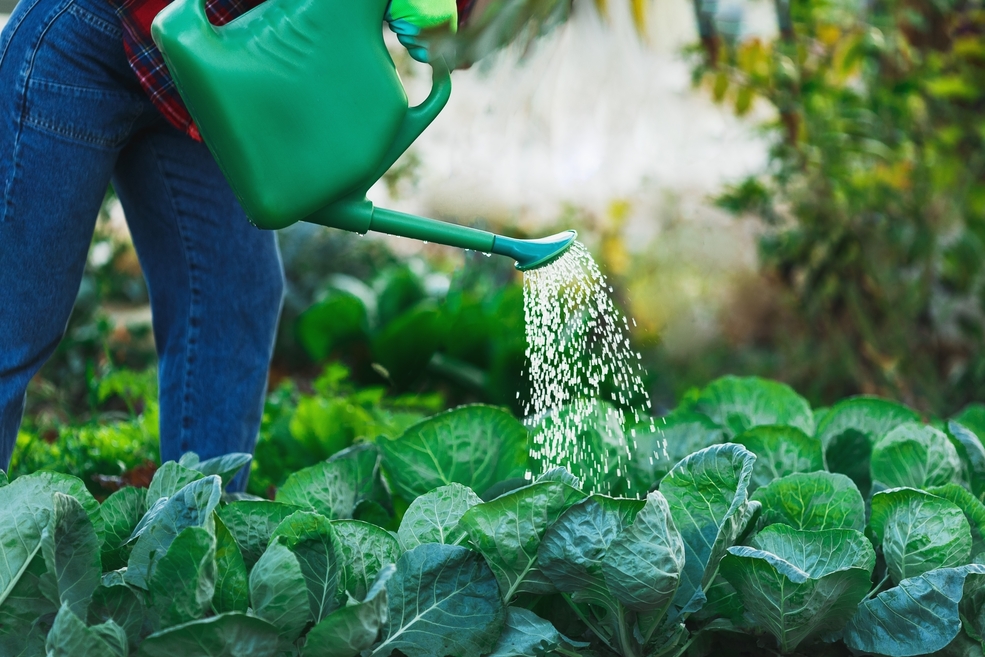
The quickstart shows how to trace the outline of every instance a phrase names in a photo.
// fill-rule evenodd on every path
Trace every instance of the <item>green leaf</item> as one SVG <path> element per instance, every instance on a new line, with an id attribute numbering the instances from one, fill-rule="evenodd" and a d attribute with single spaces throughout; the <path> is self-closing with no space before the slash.
<path id="1" fill-rule="evenodd" d="M 209 529 L 212 524 L 212 513 L 218 504 L 221 496 L 220 479 L 215 475 L 192 481 L 149 512 L 131 539 L 136 541 L 130 555 L 123 579 L 130 585 L 146 589 L 158 561 L 163 558 L 171 544 L 182 530 L 188 527 L 203 527 Z"/>
<path id="2" fill-rule="evenodd" d="M 0 509 L 5 510 L 0 515 L 0 607 L 8 597 L 36 554 L 40 552 L 42 531 L 47 524 L 52 513 L 54 492 L 58 492 L 73 496 L 80 502 L 92 521 L 98 537 L 102 524 L 99 518 L 99 506 L 81 480 L 71 476 L 52 472 L 38 472 L 16 478 L 6 486 L 0 487 Z"/>
<path id="3" fill-rule="evenodd" d="M 637 487 L 642 490 L 651 490 L 659 481 L 676 463 L 690 454 L 723 441 L 723 429 L 708 417 L 700 413 L 684 411 L 675 411 L 665 417 L 653 419 L 653 431 L 649 422 L 638 425 L 630 430 L 631 437 L 635 442 L 635 449 L 631 450 L 630 470 Z"/>
<path id="4" fill-rule="evenodd" d="M 457 483 L 452 483 L 435 489 L 413 500 L 403 516 L 397 533 L 401 546 L 405 551 L 424 543 L 458 544 L 466 537 L 465 529 L 459 527 L 459 519 L 472 507 L 481 503 L 481 499 L 469 488 Z"/>
<path id="5" fill-rule="evenodd" d="M 470 405 L 437 414 L 411 427 L 397 440 L 380 439 L 379 446 L 383 456 L 383 465 L 396 493 L 407 500 L 411 500 L 437 487 L 454 483 L 459 483 L 481 492 L 500 481 L 525 475 L 528 455 L 527 430 L 511 415 L 502 409 L 480 405 Z"/>
<path id="6" fill-rule="evenodd" d="M 154 624 L 156 629 L 166 628 L 201 618 L 210 607 L 215 590 L 215 537 L 208 531 L 200 527 L 190 526 L 182 530 L 171 543 L 165 555 L 157 561 L 149 580 L 151 606 L 155 614 Z"/>
<path id="7" fill-rule="evenodd" d="M 616 599 L 626 607 L 638 612 L 661 612 L 666 609 L 676 593 L 685 561 L 684 545 L 671 517 L 668 503 L 661 493 L 655 491 L 648 494 L 645 505 L 636 515 L 632 525 L 625 529 L 612 541 L 601 560 L 601 568 L 605 582 Z"/>
<path id="8" fill-rule="evenodd" d="M 985 404 L 979 403 L 972 403 L 967 406 L 960 412 L 951 419 L 960 424 L 979 437 L 985 436 Z"/>
<path id="9" fill-rule="evenodd" d="M 138 657 L 239 657 L 276 657 L 278 650 L 278 633 L 276 628 L 264 620 L 237 612 L 232 612 L 174 627 L 148 636 L 141 645 Z"/>
<path id="10" fill-rule="evenodd" d="M 814 433 L 814 418 L 808 402 L 785 384 L 756 377 L 746 377 L 724 376 L 711 383 L 701 392 L 694 409 L 706 415 L 725 430 L 729 438 L 761 425 L 785 425 L 795 427 L 810 435 Z"/>
<path id="11" fill-rule="evenodd" d="M 348 341 L 366 334 L 368 325 L 367 312 L 363 303 L 357 296 L 341 290 L 329 289 L 321 300 L 311 306 L 296 319 L 295 329 L 299 343 L 311 359 L 318 363 L 328 357 L 333 349 Z"/>
<path id="12" fill-rule="evenodd" d="M 145 490 L 132 487 L 125 487 L 110 495 L 100 506 L 100 514 L 104 530 L 104 535 L 101 550 L 102 566 L 104 570 L 113 570 L 126 566 L 127 550 L 123 547 L 147 511 Z"/>
<path id="13" fill-rule="evenodd" d="M 970 526 L 972 539 L 971 555 L 978 555 L 985 552 L 985 505 L 965 489 L 956 484 L 948 484 L 943 486 L 928 488 L 927 492 L 950 501 L 962 510 Z"/>
<path id="14" fill-rule="evenodd" d="M 962 464 L 955 448 L 944 433 L 932 427 L 912 422 L 899 425 L 875 443 L 871 458 L 872 479 L 887 488 L 907 487 L 923 488 L 961 481 Z"/>
<path id="15" fill-rule="evenodd" d="M 969 524 L 959 507 L 947 500 L 929 493 L 907 488 L 900 488 L 874 494 L 871 504 L 871 516 L 869 525 L 883 551 L 892 580 L 898 583 L 907 578 L 913 577 L 934 569 L 958 566 L 968 563 L 971 549 L 971 533 Z"/>
<path id="16" fill-rule="evenodd" d="M 783 653 L 792 652 L 805 640 L 840 630 L 851 618 L 870 588 L 875 556 L 872 546 L 861 532 L 849 529 L 802 531 L 777 523 L 766 528 L 752 540 L 752 547 L 741 546 L 731 547 L 721 563 L 721 573 L 735 588 L 745 609 L 755 618 L 757 624 L 775 636 Z"/>
<path id="17" fill-rule="evenodd" d="M 541 542 L 537 557 L 538 566 L 559 591 L 571 593 L 574 602 L 587 602 L 607 607 L 614 613 L 616 609 L 616 600 L 608 590 L 602 567 L 602 559 L 612 543 L 622 531 L 632 523 L 637 514 L 644 505 L 643 501 L 594 495 L 568 508 L 546 531 Z"/>
<path id="18" fill-rule="evenodd" d="M 865 511 L 862 496 L 852 480 L 844 475 L 825 472 L 813 472 L 787 475 L 756 491 L 751 498 L 763 504 L 759 524 L 763 526 L 780 523 L 804 530 L 851 529 L 862 531 L 865 525 Z"/>
<path id="19" fill-rule="evenodd" d="M 445 325 L 441 322 L 442 314 L 430 303 L 425 302 L 414 307 L 384 325 L 381 330 L 374 335 L 371 344 L 371 349 L 374 360 L 386 370 L 392 383 L 398 388 L 404 388 L 415 380 L 425 368 L 444 338 Z"/>
<path id="20" fill-rule="evenodd" d="M 46 574 L 46 566 L 42 556 L 39 552 L 31 561 L 12 589 L 5 602 L 0 605 L 0 654 L 21 655 L 25 657 L 45 654 L 45 638 L 58 611 L 59 607 L 42 593 L 41 578 Z"/>
<path id="21" fill-rule="evenodd" d="M 936 569 L 917 576 L 905 579 L 896 586 L 861 604 L 844 631 L 844 642 L 855 651 L 899 657 L 922 655 L 943 649 L 960 633 L 959 604 L 962 598 L 966 578 L 973 574 L 985 574 L 985 565 L 972 564 L 960 567 Z"/>
<path id="22" fill-rule="evenodd" d="M 122 628 L 111 620 L 97 626 L 89 627 L 72 612 L 67 605 L 63 605 L 57 615 L 46 642 L 47 657 L 127 657 L 127 638 Z"/>
<path id="23" fill-rule="evenodd" d="M 201 461 L 190 467 L 206 476 L 211 475 L 218 475 L 222 480 L 222 485 L 224 489 L 236 475 L 240 469 L 249 464 L 252 459 L 251 454 L 234 452 Z"/>
<path id="24" fill-rule="evenodd" d="M 588 647 L 589 643 L 573 641 L 558 632 L 550 622 L 541 618 L 528 609 L 512 606 L 507 608 L 505 627 L 494 649 L 487 657 L 526 657 L 551 654 L 559 648 L 571 651 L 580 648 Z"/>
<path id="25" fill-rule="evenodd" d="M 821 440 L 829 470 L 850 476 L 862 492 L 867 495 L 871 485 L 870 458 L 874 443 L 900 424 L 921 419 L 914 411 L 897 403 L 873 397 L 855 397 L 840 401 L 833 406 L 818 425 L 816 436 Z"/>
<path id="26" fill-rule="evenodd" d="M 692 454 L 677 464 L 660 483 L 660 491 L 668 501 L 674 523 L 684 543 L 685 553 L 685 564 L 673 603 L 677 615 L 693 612 L 704 600 L 703 590 L 711 583 L 721 558 L 744 530 L 760 504 L 747 500 L 747 492 L 755 458 L 753 454 L 739 445 L 727 444 L 713 446 Z"/>
<path id="27" fill-rule="evenodd" d="M 563 483 L 577 489 L 582 489 L 582 483 L 580 479 L 571 473 L 565 468 L 560 466 L 551 469 L 538 476 L 534 480 L 535 483 L 554 481 Z"/>
<path id="28" fill-rule="evenodd" d="M 9 483 L 8 474 L 2 469 L 0 469 L 0 487 L 5 486 Z"/>
<path id="29" fill-rule="evenodd" d="M 319 513 L 331 519 L 350 519 L 357 505 L 371 496 L 378 473 L 379 454 L 371 444 L 363 444 L 345 450 L 322 462 L 291 474 L 277 492 L 276 501 L 293 505 Z"/>
<path id="30" fill-rule="evenodd" d="M 53 496 L 52 518 L 42 532 L 41 549 L 48 574 L 42 577 L 42 586 L 46 579 L 51 582 L 51 587 L 57 595 L 52 597 L 53 602 L 58 602 L 80 617 L 84 617 L 93 591 L 100 582 L 101 568 L 99 541 L 86 511 L 76 498 L 56 491 Z"/>
<path id="31" fill-rule="evenodd" d="M 212 602 L 214 610 L 218 613 L 237 611 L 245 612 L 248 607 L 248 573 L 245 562 L 237 543 L 219 516 L 214 514 L 216 547 L 215 551 L 216 573 L 215 590 Z"/>
<path id="32" fill-rule="evenodd" d="M 329 615 L 309 632 L 303 653 L 303 657 L 354 657 L 364 650 L 369 650 L 376 641 L 387 613 L 386 583 L 396 570 L 395 564 L 389 564 L 381 570 L 376 580 L 370 588 L 364 600 L 337 610 Z"/>
<path id="33" fill-rule="evenodd" d="M 311 512 L 299 511 L 286 518 L 275 530 L 269 539 L 272 543 L 277 537 L 283 537 L 283 542 L 294 554 L 297 559 L 304 577 L 308 595 L 311 622 L 318 623 L 338 606 L 338 586 L 342 571 L 337 537 L 329 520 L 323 516 Z"/>
<path id="34" fill-rule="evenodd" d="M 122 628 L 127 638 L 130 651 L 134 651 L 141 638 L 144 621 L 144 605 L 140 597 L 136 595 L 132 589 L 124 585 L 98 586 L 92 596 L 87 615 L 87 621 L 90 626 L 112 620 Z"/>
<path id="35" fill-rule="evenodd" d="M 170 461 L 163 464 L 155 473 L 149 487 L 146 492 L 146 507 L 152 507 L 160 498 L 168 498 L 183 488 L 188 484 L 203 478 L 204 476 L 201 472 L 185 467 L 174 461 Z"/>
<path id="36" fill-rule="evenodd" d="M 232 535 L 240 549 L 246 568 L 250 570 L 266 549 L 271 535 L 276 527 L 288 517 L 302 508 L 297 506 L 270 501 L 237 501 L 217 509 L 217 513 L 222 522 Z"/>
<path id="37" fill-rule="evenodd" d="M 743 446 L 757 456 L 750 483 L 750 492 L 784 476 L 795 473 L 820 471 L 824 469 L 821 441 L 794 427 L 778 425 L 763 425 L 749 430 L 736 437 L 734 442 Z"/>
<path id="38" fill-rule="evenodd" d="M 372 654 L 376 657 L 384 657 L 398 649 L 408 657 L 433 657 L 437 655 L 454 655 L 458 657 L 478 657 L 492 649 L 503 628 L 505 614 L 495 577 L 481 556 L 462 547 L 438 544 L 423 544 L 401 555 L 396 565 L 396 571 L 386 584 L 389 615 L 382 628 L 383 640 Z"/>
<path id="39" fill-rule="evenodd" d="M 569 506 L 586 497 L 584 493 L 564 483 L 549 481 L 526 486 L 485 503 L 473 506 L 461 518 L 459 529 L 467 533 L 473 546 L 482 553 L 498 580 L 504 601 L 509 601 L 518 593 L 546 594 L 557 590 L 537 565 L 538 550 L 545 532 Z"/>
<path id="40" fill-rule="evenodd" d="M 249 586 L 251 605 L 255 614 L 278 628 L 281 645 L 281 650 L 288 651 L 291 645 L 301 634 L 311 616 L 306 581 L 297 557 L 279 540 L 272 541 L 251 572 L 249 578 Z"/>
<path id="41" fill-rule="evenodd" d="M 397 561 L 401 552 L 399 543 L 389 532 L 369 523 L 353 520 L 333 521 L 332 527 L 338 539 L 338 547 L 343 567 L 343 572 L 339 582 L 340 592 L 347 592 L 353 599 L 362 600 L 384 567 Z"/>
<path id="42" fill-rule="evenodd" d="M 965 463 L 968 473 L 972 491 L 979 500 L 985 499 L 985 448 L 977 434 L 955 421 L 950 421 L 948 425 L 948 432 L 957 443 L 956 447 L 959 455 Z"/>

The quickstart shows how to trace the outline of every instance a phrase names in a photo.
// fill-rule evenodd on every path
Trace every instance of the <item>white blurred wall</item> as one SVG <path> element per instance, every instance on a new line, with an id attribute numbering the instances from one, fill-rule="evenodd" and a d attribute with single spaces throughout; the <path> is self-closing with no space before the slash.
<path id="1" fill-rule="evenodd" d="M 390 200 L 381 185 L 371 191 L 375 201 L 406 211 L 450 217 L 467 224 L 478 216 L 535 229 L 540 224 L 555 222 L 569 204 L 604 218 L 613 201 L 627 201 L 630 209 L 625 229 L 627 247 L 653 256 L 661 292 L 633 301 L 634 309 L 673 349 L 695 349 L 720 332 L 720 312 L 729 299 L 733 282 L 755 269 L 755 226 L 739 222 L 713 207 L 708 197 L 766 164 L 766 147 L 753 128 L 760 115 L 741 120 L 712 102 L 707 91 L 692 88 L 689 68 L 679 52 L 697 37 L 689 0 L 654 0 L 650 6 L 646 44 L 637 37 L 629 15 L 627 0 L 610 0 L 608 21 L 601 19 L 590 1 L 576 0 L 573 19 L 542 40 L 521 63 L 515 52 L 504 52 L 472 69 L 453 73 L 454 90 L 448 106 L 412 148 L 421 160 L 419 183 Z M 767 33 L 773 28 L 771 2 L 719 5 L 727 11 L 745 10 L 744 31 Z M 422 66 L 407 83 L 412 100 L 422 99 L 429 87 L 428 70 Z"/>

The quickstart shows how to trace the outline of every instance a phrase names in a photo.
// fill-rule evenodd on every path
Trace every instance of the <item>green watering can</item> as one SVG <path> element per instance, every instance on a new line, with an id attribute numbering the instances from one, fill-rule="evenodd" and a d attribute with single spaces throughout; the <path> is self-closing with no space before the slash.
<path id="1" fill-rule="evenodd" d="M 213 26 L 206 16 L 204 0 L 175 0 L 153 20 L 152 35 L 201 134 L 251 221 L 258 227 L 277 230 L 301 220 L 360 233 L 375 231 L 515 258 L 521 271 L 543 266 L 565 253 L 577 235 L 574 230 L 537 240 L 519 240 L 467 227 L 374 207 L 365 194 L 433 120 L 448 101 L 452 84 L 446 66 L 434 63 L 432 89 L 425 102 L 408 108 L 408 99 L 383 40 L 382 23 L 388 0 L 269 0 L 222 27 Z"/>

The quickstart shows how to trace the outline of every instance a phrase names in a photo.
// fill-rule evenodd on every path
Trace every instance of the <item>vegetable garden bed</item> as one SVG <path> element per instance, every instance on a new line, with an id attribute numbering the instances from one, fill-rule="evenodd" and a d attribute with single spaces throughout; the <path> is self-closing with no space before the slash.
<path id="1" fill-rule="evenodd" d="M 160 467 L 148 489 L 123 488 L 99 504 L 78 478 L 42 471 L 0 484 L 0 655 L 334 657 L 401 654 L 411 657 L 556 654 L 645 656 L 803 654 L 980 655 L 985 619 L 985 451 L 975 432 L 985 430 L 985 407 L 972 407 L 950 422 L 925 422 L 912 410 L 885 400 L 856 397 L 817 411 L 782 383 L 726 377 L 691 395 L 650 433 L 637 431 L 626 490 L 640 490 L 645 499 L 589 494 L 595 486 L 558 467 L 528 481 L 528 430 L 501 408 L 468 406 L 432 416 L 395 438 L 359 443 L 289 477 L 270 500 L 222 492 L 222 484 L 250 460 L 243 454 L 202 461 L 191 454 Z M 633 428 L 587 428 L 580 440 L 605 454 L 616 453 Z"/>

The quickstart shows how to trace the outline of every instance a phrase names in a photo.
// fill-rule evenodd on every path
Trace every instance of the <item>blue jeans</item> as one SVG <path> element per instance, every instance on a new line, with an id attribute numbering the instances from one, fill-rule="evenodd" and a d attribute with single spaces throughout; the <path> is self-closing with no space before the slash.
<path id="1" fill-rule="evenodd" d="M 161 459 L 171 460 L 190 450 L 205 458 L 236 451 L 252 453 L 260 422 L 270 359 L 283 295 L 283 273 L 274 235 L 251 226 L 206 147 L 171 127 L 156 111 L 130 69 L 123 49 L 120 23 L 107 0 L 22 0 L 0 36 L 0 248 L 0 468 L 8 467 L 23 413 L 26 386 L 62 338 L 80 283 L 98 211 L 110 180 L 121 200 L 148 285 L 159 364 Z M 248 473 L 242 472 L 230 489 L 242 490 Z"/>

